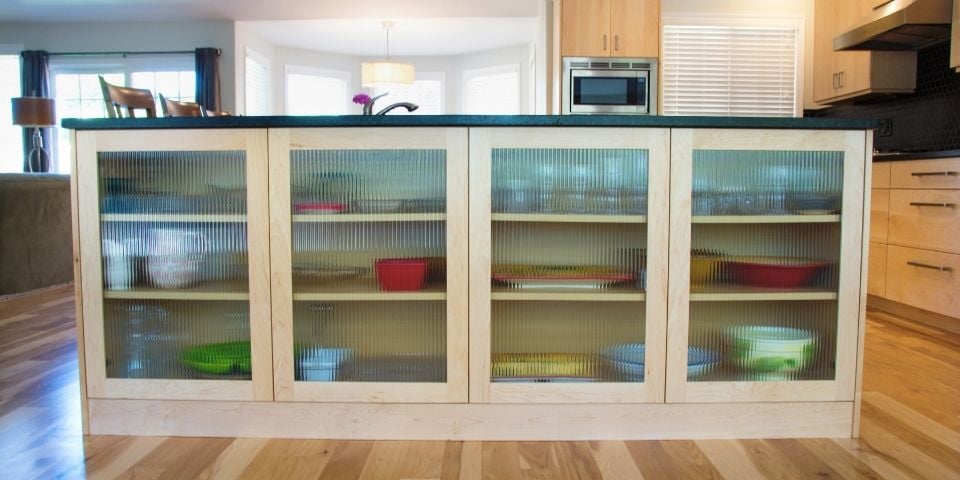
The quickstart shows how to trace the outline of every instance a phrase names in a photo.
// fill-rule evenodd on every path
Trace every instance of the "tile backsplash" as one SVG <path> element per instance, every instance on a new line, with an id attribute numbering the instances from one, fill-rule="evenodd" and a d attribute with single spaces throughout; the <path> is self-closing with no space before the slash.
<path id="1" fill-rule="evenodd" d="M 888 136 L 874 136 L 874 148 L 880 151 L 932 151 L 960 149 L 960 74 L 949 67 L 950 45 L 945 43 L 918 52 L 917 88 L 915 94 L 895 96 L 885 99 L 856 104 L 840 105 L 820 110 L 808 110 L 803 113 L 808 117 L 888 119 L 892 121 L 892 134 Z"/>

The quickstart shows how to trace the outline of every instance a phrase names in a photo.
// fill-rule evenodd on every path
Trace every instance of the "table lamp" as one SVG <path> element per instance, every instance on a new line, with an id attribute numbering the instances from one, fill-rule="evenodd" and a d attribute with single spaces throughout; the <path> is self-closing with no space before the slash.
<path id="1" fill-rule="evenodd" d="M 53 98 L 35 97 L 11 98 L 13 124 L 27 128 L 33 127 L 32 147 L 27 157 L 29 172 L 33 172 L 33 158 L 35 151 L 38 158 L 37 165 L 38 169 L 42 169 L 43 163 L 43 157 L 46 153 L 43 146 L 43 141 L 40 128 L 56 126 L 55 103 Z"/>

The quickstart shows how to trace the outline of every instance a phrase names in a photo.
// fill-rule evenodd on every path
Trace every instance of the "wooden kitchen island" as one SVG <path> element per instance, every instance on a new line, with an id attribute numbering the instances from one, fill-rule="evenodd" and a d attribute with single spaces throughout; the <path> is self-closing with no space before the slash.
<path id="1" fill-rule="evenodd" d="M 91 434 L 369 439 L 633 439 L 857 436 L 866 288 L 866 257 L 873 123 L 849 120 L 683 117 L 419 116 L 351 117 L 250 117 L 64 120 L 74 132 L 73 219 L 84 426 Z"/>

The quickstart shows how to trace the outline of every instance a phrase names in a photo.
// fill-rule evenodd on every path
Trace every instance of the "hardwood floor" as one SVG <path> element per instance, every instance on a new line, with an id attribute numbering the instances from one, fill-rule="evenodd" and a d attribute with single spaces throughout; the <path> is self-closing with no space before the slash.
<path id="1" fill-rule="evenodd" d="M 0 479 L 56 478 L 201 479 L 520 479 L 690 479 L 821 478 L 960 479 L 960 335 L 905 324 L 881 314 L 870 314 L 866 339 L 862 439 L 822 439 L 590 442 L 427 442 L 81 436 L 72 289 L 66 288 L 0 302 Z"/>

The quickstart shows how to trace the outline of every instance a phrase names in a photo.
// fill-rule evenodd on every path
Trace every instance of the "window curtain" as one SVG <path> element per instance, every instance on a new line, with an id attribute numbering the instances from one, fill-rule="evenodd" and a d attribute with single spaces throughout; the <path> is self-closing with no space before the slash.
<path id="1" fill-rule="evenodd" d="M 220 49 L 215 48 L 198 48 L 195 52 L 196 90 L 196 102 L 200 104 L 205 110 L 221 111 L 220 71 L 219 64 Z"/>
<path id="2" fill-rule="evenodd" d="M 49 71 L 49 54 L 45 51 L 21 51 L 21 96 L 50 97 Z M 23 128 L 23 135 L 23 168 L 25 172 L 49 172 L 51 168 L 51 161 L 49 153 L 51 145 L 51 128 L 42 128 L 41 132 L 44 148 L 39 159 L 34 155 L 32 168 L 28 156 L 33 144 L 34 128 Z"/>

